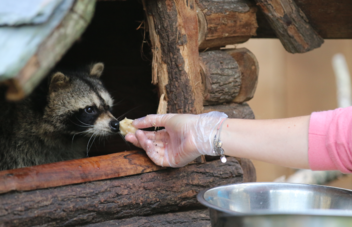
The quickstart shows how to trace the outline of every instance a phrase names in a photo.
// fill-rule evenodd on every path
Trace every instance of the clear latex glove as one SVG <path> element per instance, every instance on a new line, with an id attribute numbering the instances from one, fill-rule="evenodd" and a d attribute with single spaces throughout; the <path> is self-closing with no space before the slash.
<path id="1" fill-rule="evenodd" d="M 163 166 L 180 167 L 184 166 L 201 155 L 215 155 L 213 152 L 213 140 L 218 126 L 222 119 L 227 118 L 226 114 L 219 112 L 212 112 L 198 115 L 180 114 L 149 115 L 143 118 L 134 120 L 133 126 L 140 129 L 152 127 L 165 127 L 165 129 L 157 131 L 145 131 L 137 130 L 135 134 L 127 134 L 125 139 L 135 145 L 144 149 L 149 157 L 158 165 Z"/>

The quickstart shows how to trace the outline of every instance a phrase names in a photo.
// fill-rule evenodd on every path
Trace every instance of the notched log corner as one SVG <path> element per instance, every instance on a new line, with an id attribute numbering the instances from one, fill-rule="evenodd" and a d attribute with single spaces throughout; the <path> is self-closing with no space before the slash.
<path id="1" fill-rule="evenodd" d="M 240 49 L 221 51 L 208 51 L 200 54 L 200 70 L 202 77 L 204 95 L 204 105 L 219 105 L 225 103 L 243 103 L 253 98 L 257 85 L 259 68 L 258 63 L 254 55 L 246 48 L 240 48 Z"/>
<path id="2" fill-rule="evenodd" d="M 232 101 L 238 94 L 240 89 L 241 83 L 241 74 L 237 62 L 227 52 L 221 51 L 208 51 L 200 54 L 200 62 L 202 79 L 204 87 L 204 105 L 220 104 Z"/>

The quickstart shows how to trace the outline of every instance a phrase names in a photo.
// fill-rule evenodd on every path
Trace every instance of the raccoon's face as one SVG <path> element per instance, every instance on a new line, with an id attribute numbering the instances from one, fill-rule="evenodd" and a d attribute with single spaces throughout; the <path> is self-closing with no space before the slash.
<path id="1" fill-rule="evenodd" d="M 111 113 L 111 111 L 113 104 L 113 99 L 104 87 L 99 78 L 103 72 L 104 66 L 102 63 L 98 63 L 91 66 L 89 72 L 77 72 L 65 75 L 60 72 L 54 74 L 51 79 L 49 88 L 48 105 L 45 114 L 45 119 L 49 120 L 56 130 L 58 130 L 64 133 L 73 135 L 78 134 L 89 136 L 93 135 L 100 136 L 108 135 L 119 131 L 119 123 Z"/>

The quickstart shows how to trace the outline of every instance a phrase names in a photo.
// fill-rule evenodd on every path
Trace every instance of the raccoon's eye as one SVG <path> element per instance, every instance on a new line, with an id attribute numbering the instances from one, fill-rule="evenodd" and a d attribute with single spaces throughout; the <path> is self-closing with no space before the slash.
<path id="1" fill-rule="evenodd" d="M 96 112 L 94 107 L 90 106 L 85 108 L 85 112 L 89 114 L 92 114 Z"/>

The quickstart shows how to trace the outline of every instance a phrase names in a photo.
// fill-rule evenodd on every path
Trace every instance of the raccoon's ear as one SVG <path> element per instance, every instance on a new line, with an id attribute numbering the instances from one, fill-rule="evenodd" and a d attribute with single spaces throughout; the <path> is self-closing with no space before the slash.
<path id="1" fill-rule="evenodd" d="M 60 72 L 56 72 L 52 77 L 50 83 L 50 89 L 51 91 L 55 91 L 59 88 L 61 88 L 67 85 L 68 84 L 70 79 L 62 73 Z"/>
<path id="2" fill-rule="evenodd" d="M 92 64 L 90 68 L 90 76 L 93 76 L 98 78 L 102 75 L 104 68 L 104 64 L 102 63 L 94 63 L 96 64 Z"/>

